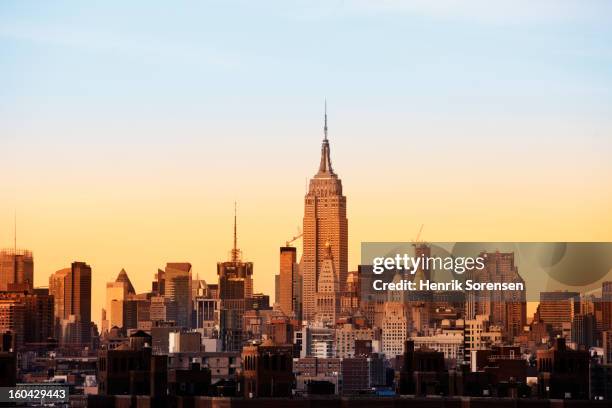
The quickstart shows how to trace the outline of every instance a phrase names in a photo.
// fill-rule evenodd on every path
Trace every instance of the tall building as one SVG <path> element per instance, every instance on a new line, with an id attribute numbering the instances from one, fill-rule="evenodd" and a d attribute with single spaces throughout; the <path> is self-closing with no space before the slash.
<path id="1" fill-rule="evenodd" d="M 31 290 L 33 286 L 33 257 L 32 252 L 26 250 L 10 249 L 0 250 L 0 291 L 15 290 Z"/>
<path id="2" fill-rule="evenodd" d="M 539 317 L 541 321 L 551 326 L 553 330 L 558 333 L 562 331 L 563 323 L 571 323 L 575 315 L 580 311 L 575 309 L 579 306 L 579 302 L 574 301 L 579 298 L 579 293 L 566 291 L 553 291 L 551 292 L 540 292 L 540 302 L 538 307 Z"/>
<path id="3" fill-rule="evenodd" d="M 231 251 L 231 260 L 217 263 L 218 285 L 217 295 L 220 300 L 220 305 L 219 316 L 221 336 L 223 342 L 223 346 L 226 351 L 238 351 L 242 350 L 244 334 L 243 317 L 245 311 L 247 299 L 253 299 L 253 282 L 252 278 L 253 270 L 253 262 L 244 262 L 241 257 L 241 252 L 237 245 L 237 230 L 236 211 L 234 214 L 234 236 L 233 247 Z"/>
<path id="4" fill-rule="evenodd" d="M 83 262 L 73 262 L 70 268 L 60 270 L 49 277 L 49 294 L 54 296 L 54 312 L 56 328 L 56 336 L 62 344 L 89 345 L 91 338 L 91 267 Z"/>
<path id="5" fill-rule="evenodd" d="M 116 326 L 120 328 L 124 328 L 124 308 L 125 302 L 129 297 L 131 295 L 135 295 L 135 290 L 125 270 L 122 269 L 114 282 L 108 282 L 106 285 L 106 306 L 108 325 L 109 328 Z"/>
<path id="6" fill-rule="evenodd" d="M 4 292 L 0 292 L 0 300 L 13 301 L 21 303 L 23 307 L 23 315 L 13 314 L 13 316 L 23 320 L 22 322 L 14 321 L 11 323 L 0 323 L 0 326 L 21 328 L 19 332 L 15 332 L 16 338 L 20 343 L 40 343 L 48 341 L 50 337 L 53 337 L 53 312 L 54 306 L 53 301 L 53 297 L 49 295 L 48 289 L 36 288 L 30 292 L 24 291 Z M 5 314 L 0 320 L 7 317 Z M 0 329 L 1 334 L 3 329 Z"/>
<path id="7" fill-rule="evenodd" d="M 230 261 L 222 262 L 217 262 L 218 286 L 218 295 L 220 299 L 240 299 L 253 297 L 253 281 L 252 277 L 253 271 L 253 262 L 244 262 L 241 258 L 241 252 L 237 245 L 237 221 L 235 212 L 234 217 L 234 245 L 231 251 L 231 257 Z"/>
<path id="8" fill-rule="evenodd" d="M 603 363 L 605 364 L 612 365 L 612 330 L 608 330 L 603 332 L 602 335 L 603 357 Z"/>
<path id="9" fill-rule="evenodd" d="M 177 303 L 173 300 L 164 296 L 152 296 L 150 300 L 150 320 L 153 322 L 176 322 L 177 316 Z"/>
<path id="10" fill-rule="evenodd" d="M 14 337 L 14 345 L 16 349 L 23 345 L 24 339 L 24 324 L 25 304 L 18 299 L 13 298 L 11 299 L 0 299 L 0 334 L 10 332 Z"/>
<path id="11" fill-rule="evenodd" d="M 602 283 L 602 296 L 601 300 L 602 318 L 602 330 L 612 330 L 612 281 L 606 281 Z"/>
<path id="12" fill-rule="evenodd" d="M 297 273 L 297 264 L 296 262 L 297 252 L 295 247 L 280 247 L 280 269 L 278 287 L 278 296 L 276 300 L 278 303 L 281 311 L 287 316 L 292 316 L 294 313 L 294 280 Z"/>
<path id="13" fill-rule="evenodd" d="M 571 324 L 571 341 L 579 348 L 588 348 L 595 345 L 596 335 L 596 322 L 594 314 L 576 314 Z"/>
<path id="14" fill-rule="evenodd" d="M 192 281 L 191 268 L 191 263 L 167 263 L 165 270 L 165 297 L 166 297 L 176 302 L 176 322 L 177 326 L 186 327 L 190 327 L 191 323 L 192 307 L 192 292 L 191 285 Z"/>
<path id="15" fill-rule="evenodd" d="M 280 304 L 280 273 L 275 275 L 275 292 L 274 303 L 276 304 Z"/>
<path id="16" fill-rule="evenodd" d="M 493 291 L 485 290 L 478 292 L 470 292 L 467 297 L 466 312 L 468 319 L 473 319 L 478 315 L 488 315 L 490 323 L 503 327 L 507 336 L 510 340 L 521 333 L 526 323 L 526 302 L 525 291 Z M 504 253 L 497 251 L 495 252 L 483 252 L 478 256 L 484 259 L 484 269 L 480 271 L 476 270 L 469 272 L 470 277 L 479 282 L 520 283 L 524 285 L 524 281 L 519 274 L 515 261 L 514 252 Z"/>
<path id="17" fill-rule="evenodd" d="M 342 192 L 342 183 L 338 176 L 333 170 L 330 155 L 330 147 L 327 135 L 327 114 L 325 114 L 324 137 L 321 150 L 321 156 L 319 170 L 310 181 L 308 192 L 305 197 L 305 206 L 303 222 L 303 255 L 300 267 L 303 275 L 303 311 L 303 319 L 312 320 L 316 312 L 315 294 L 317 290 L 317 283 L 326 255 L 326 242 L 331 244 L 334 269 L 338 275 L 338 280 L 342 286 L 346 284 L 348 271 L 348 221 L 346 215 L 346 198 Z"/>
<path id="18" fill-rule="evenodd" d="M 408 332 L 408 317 L 405 303 L 401 302 L 388 302 L 384 304 L 384 315 L 382 323 L 382 353 L 389 359 L 395 358 L 403 353 L 404 349 L 404 342 L 406 341 Z"/>

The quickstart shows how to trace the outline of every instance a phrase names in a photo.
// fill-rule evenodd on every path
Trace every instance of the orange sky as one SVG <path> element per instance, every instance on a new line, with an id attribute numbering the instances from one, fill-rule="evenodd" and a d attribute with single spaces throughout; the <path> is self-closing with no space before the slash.
<path id="1" fill-rule="evenodd" d="M 255 123 L 246 137 L 241 123 L 223 129 L 202 123 L 185 124 L 180 137 L 164 139 L 170 128 L 141 124 L 128 130 L 149 136 L 150 143 L 127 137 L 125 144 L 105 145 L 103 135 L 110 127 L 90 131 L 86 139 L 70 146 L 62 136 L 62 127 L 49 127 L 43 140 L 24 131 L 24 138 L 10 141 L 14 154 L 2 166 L 2 173 L 11 176 L 1 184 L 0 226 L 2 246 L 12 246 L 13 210 L 18 212 L 18 246 L 33 250 L 35 258 L 35 285 L 47 285 L 50 274 L 77 259 L 93 266 L 93 317 L 98 322 L 105 297 L 105 283 L 115 278 L 121 268 L 125 268 L 138 292 L 148 291 L 155 270 L 167 262 L 188 261 L 201 279 L 216 282 L 216 262 L 227 259 L 232 243 L 233 201 L 238 201 L 238 242 L 247 260 L 254 262 L 255 290 L 273 295 L 279 247 L 296 232 L 301 223 L 305 182 L 317 170 L 321 137 L 320 120 L 313 118 L 312 123 L 296 125 L 292 132 L 287 122 L 268 129 L 269 124 Z M 416 119 L 396 128 L 378 129 L 385 134 L 371 138 L 377 124 L 375 118 L 364 119 L 359 124 L 345 113 L 341 119 L 332 116 L 330 138 L 334 170 L 341 176 L 348 201 L 350 268 L 357 268 L 361 241 L 410 241 L 424 223 L 423 240 L 437 241 L 612 241 L 612 199 L 610 167 L 599 128 L 580 125 L 581 142 L 569 138 L 578 129 L 545 122 L 518 125 L 508 120 L 495 133 L 500 142 L 482 143 L 489 135 L 491 123 L 459 121 L 439 125 Z M 513 133 L 546 131 L 539 140 L 512 140 Z M 76 122 L 70 132 L 85 132 L 87 126 Z"/>

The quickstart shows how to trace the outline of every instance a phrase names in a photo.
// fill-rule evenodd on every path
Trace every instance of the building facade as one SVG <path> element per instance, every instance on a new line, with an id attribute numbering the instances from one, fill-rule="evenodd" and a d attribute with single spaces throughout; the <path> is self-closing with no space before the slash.
<path id="1" fill-rule="evenodd" d="M 310 181 L 308 192 L 305 197 L 305 205 L 303 223 L 303 254 L 300 267 L 303 275 L 302 299 L 303 305 L 303 319 L 312 320 L 316 313 L 316 300 L 317 282 L 325 261 L 326 251 L 326 243 L 331 244 L 334 267 L 341 285 L 345 285 L 348 272 L 348 221 L 346 215 L 346 198 L 343 194 L 341 181 L 338 176 L 333 170 L 330 155 L 330 146 L 327 137 L 327 115 L 325 115 L 324 137 L 321 150 L 321 156 L 319 170 Z"/>

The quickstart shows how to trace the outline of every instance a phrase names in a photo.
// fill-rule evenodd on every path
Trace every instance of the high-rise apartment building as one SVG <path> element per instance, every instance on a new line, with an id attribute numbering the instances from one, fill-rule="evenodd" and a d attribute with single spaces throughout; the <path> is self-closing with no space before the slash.
<path id="1" fill-rule="evenodd" d="M 346 215 L 346 198 L 343 194 L 341 181 L 338 176 L 333 170 L 330 155 L 330 147 L 327 135 L 327 117 L 325 113 L 324 137 L 321 150 L 321 156 L 319 170 L 310 181 L 308 192 L 305 197 L 305 206 L 303 222 L 303 254 L 300 266 L 303 277 L 302 299 L 303 305 L 303 319 L 312 320 L 316 312 L 316 299 L 317 283 L 326 255 L 326 242 L 331 244 L 334 269 L 338 275 L 342 291 L 347 279 L 348 269 L 348 221 Z"/>
<path id="2" fill-rule="evenodd" d="M 0 252 L 0 291 L 15 290 L 31 290 L 33 286 L 33 256 L 31 251 L 15 249 L 5 249 Z"/>
<path id="3" fill-rule="evenodd" d="M 49 277 L 49 294 L 54 295 L 54 311 L 56 330 L 56 336 L 63 344 L 88 345 L 91 339 L 91 283 L 92 275 L 91 267 L 83 262 L 73 262 L 70 268 L 60 270 Z"/>

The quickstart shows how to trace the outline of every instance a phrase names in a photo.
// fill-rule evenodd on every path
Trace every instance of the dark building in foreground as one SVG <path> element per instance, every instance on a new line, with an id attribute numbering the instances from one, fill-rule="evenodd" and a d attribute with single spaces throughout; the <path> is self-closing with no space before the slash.
<path id="1" fill-rule="evenodd" d="M 104 395 L 165 395 L 167 386 L 167 356 L 152 355 L 151 342 L 151 337 L 141 330 L 130 336 L 129 344 L 124 344 L 112 350 L 100 350 L 98 356 L 98 393 Z"/>
<path id="2" fill-rule="evenodd" d="M 0 387 L 14 387 L 16 383 L 17 364 L 16 353 L 4 349 L 4 347 L 0 344 Z"/>
<path id="3" fill-rule="evenodd" d="M 185 396 L 200 396 L 207 395 L 211 384 L 211 371 L 207 368 L 201 368 L 200 363 L 192 363 L 189 369 L 171 369 L 168 373 L 168 391 L 170 395 Z"/>
<path id="4" fill-rule="evenodd" d="M 237 398 L 191 397 L 168 396 L 165 403 L 157 403 L 158 399 L 147 397 L 84 395 L 71 395 L 70 400 L 73 407 L 103 408 L 122 407 L 195 407 L 218 408 L 383 408 L 486 408 L 490 407 L 507 408 L 581 408 L 589 407 L 606 408 L 610 406 L 609 401 L 588 401 L 585 405 L 582 401 L 562 400 L 515 400 L 504 398 L 446 397 L 438 398 L 368 397 L 361 396 L 351 397 L 341 397 L 332 395 L 314 396 L 308 399 L 292 398 L 264 398 L 249 400 Z"/>
<path id="5" fill-rule="evenodd" d="M 244 395 L 247 398 L 266 397 L 287 397 L 291 395 L 293 384 L 293 345 L 276 345 L 272 341 L 268 340 L 260 345 L 250 345 L 244 346 L 242 354 L 243 367 Z"/>
<path id="6" fill-rule="evenodd" d="M 429 395 L 448 395 L 451 388 L 449 385 L 449 374 L 445 367 L 444 353 L 428 349 L 421 349 L 415 350 L 414 343 L 411 339 L 405 342 L 403 358 L 403 364 L 400 372 L 399 387 L 400 394 L 407 394 L 424 396 Z"/>
<path id="7" fill-rule="evenodd" d="M 540 396 L 545 398 L 564 399 L 589 399 L 589 363 L 590 357 L 588 351 L 578 351 L 567 348 L 564 338 L 557 338 L 553 347 L 548 350 L 541 350 L 537 352 L 538 386 Z"/>

